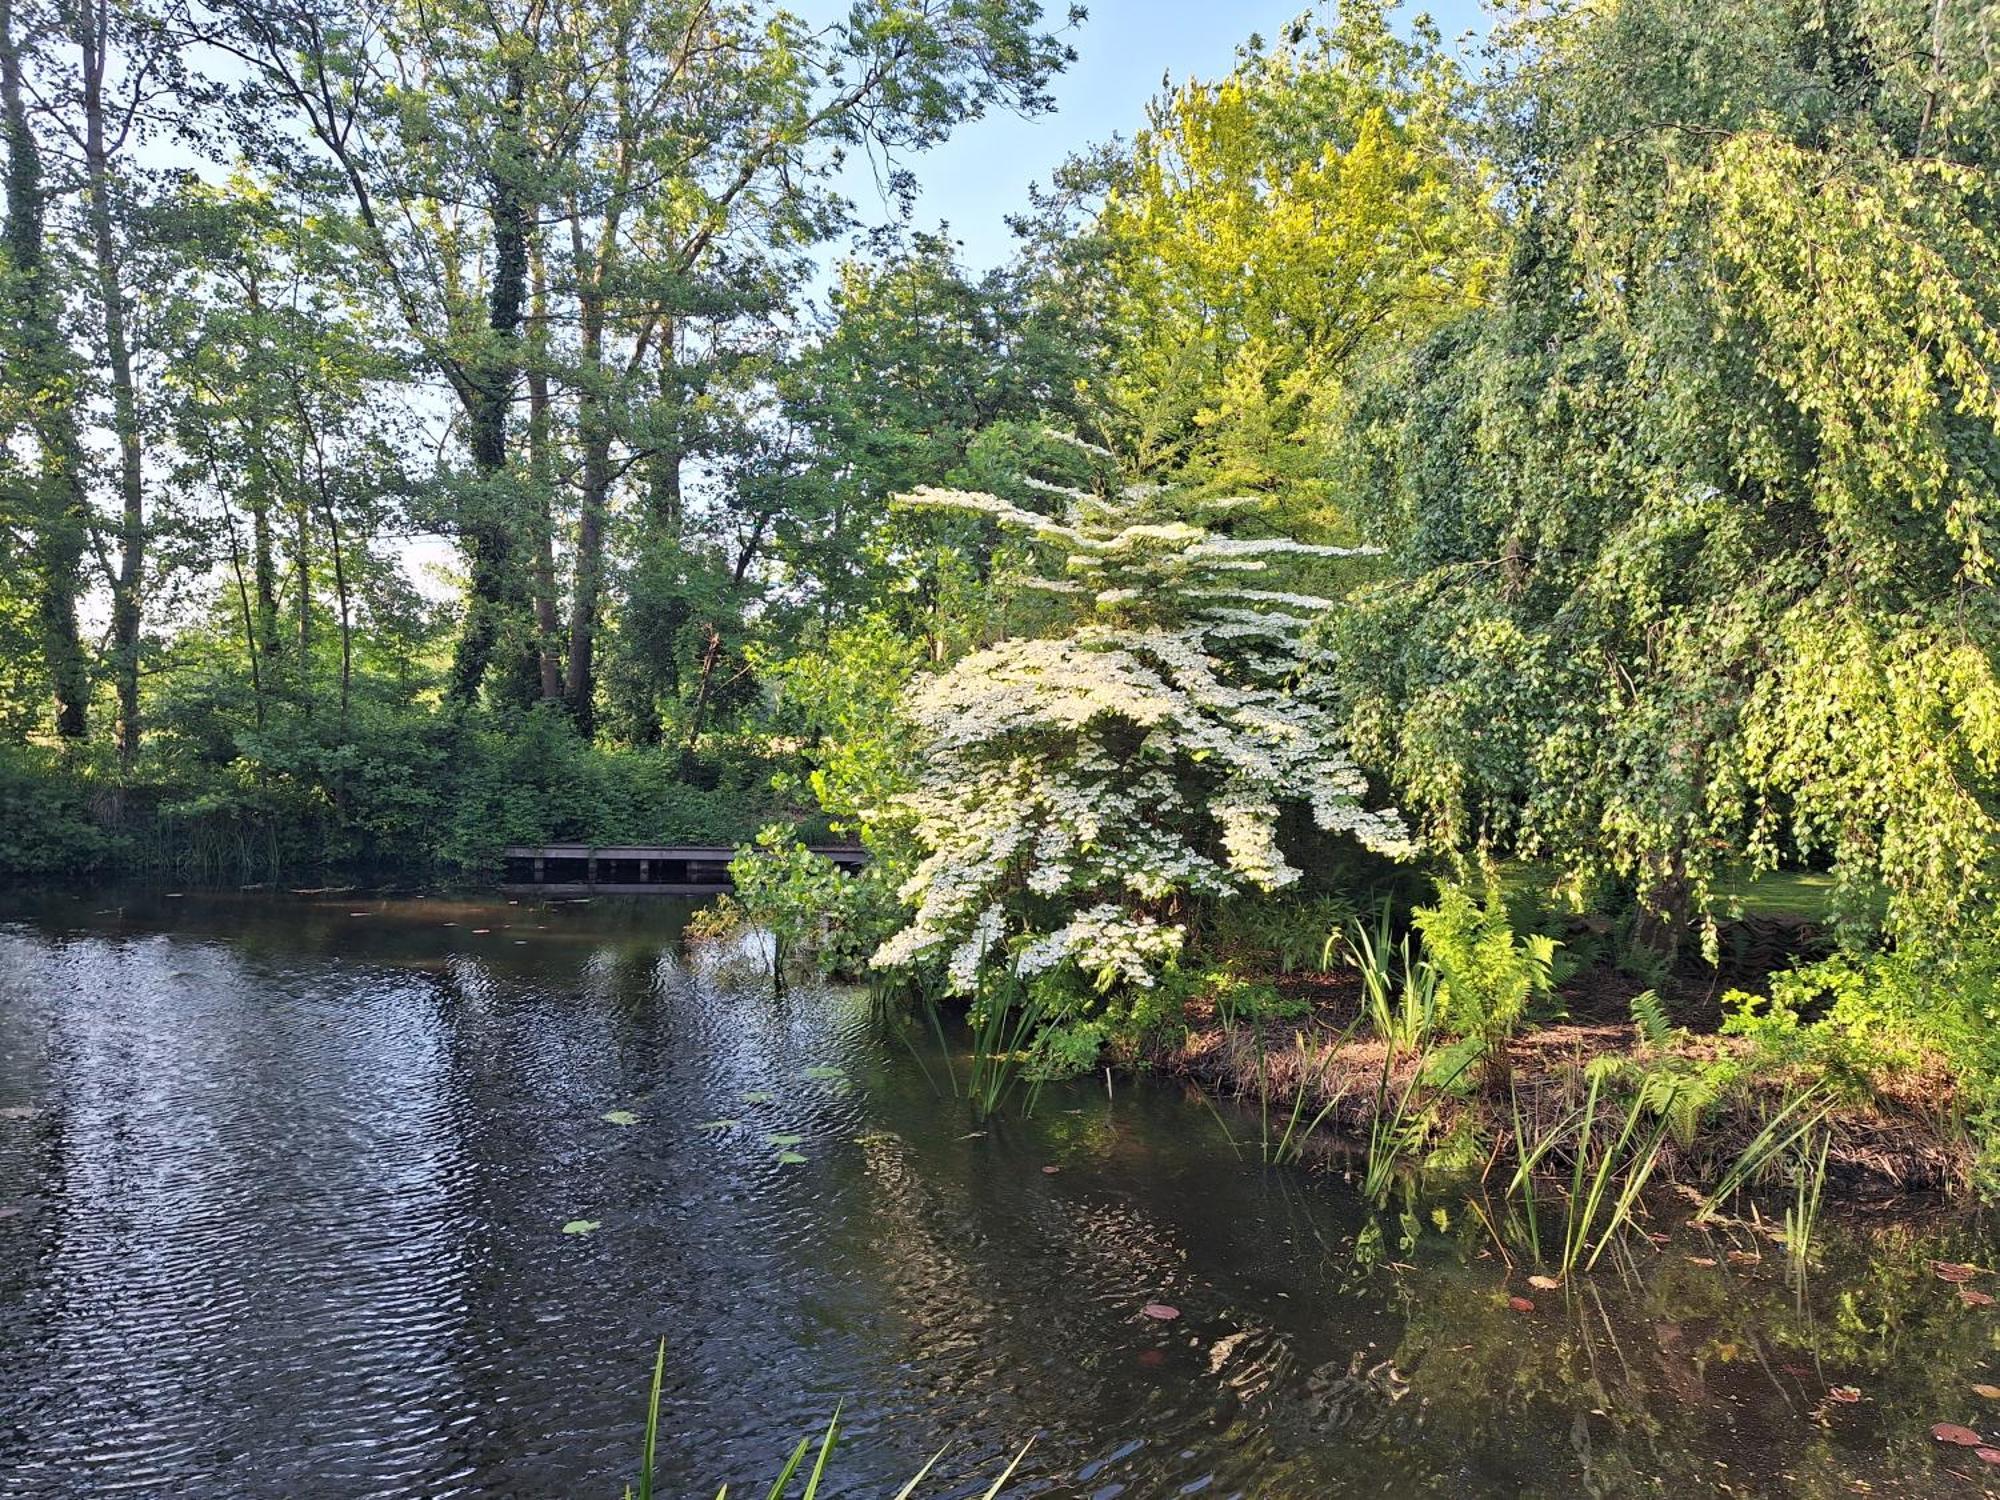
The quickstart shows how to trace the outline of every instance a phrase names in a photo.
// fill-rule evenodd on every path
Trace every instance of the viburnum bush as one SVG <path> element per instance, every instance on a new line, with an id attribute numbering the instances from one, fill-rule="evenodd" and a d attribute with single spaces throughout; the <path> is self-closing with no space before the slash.
<path id="1" fill-rule="evenodd" d="M 1014 583 L 1067 596 L 1076 610 L 1064 634 L 1000 641 L 911 686 L 903 711 L 922 743 L 917 786 L 901 798 L 925 855 L 902 890 L 915 915 L 873 955 L 879 970 L 940 970 L 949 991 L 975 997 L 1047 978 L 1046 993 L 1106 995 L 1154 988 L 1185 947 L 1190 900 L 1278 889 L 1302 877 L 1279 840 L 1286 804 L 1301 808 L 1317 826 L 1394 857 L 1410 849 L 1399 812 L 1366 806 L 1367 782 L 1342 748 L 1313 627 L 1336 601 L 1281 586 L 1302 565 L 1322 569 L 1364 550 L 1251 534 L 1263 503 L 1139 485 L 1104 494 L 1030 483 L 1061 507 L 1050 516 L 989 494 L 926 489 L 902 498 L 907 507 L 983 514 L 1026 541 L 1032 564 Z"/>

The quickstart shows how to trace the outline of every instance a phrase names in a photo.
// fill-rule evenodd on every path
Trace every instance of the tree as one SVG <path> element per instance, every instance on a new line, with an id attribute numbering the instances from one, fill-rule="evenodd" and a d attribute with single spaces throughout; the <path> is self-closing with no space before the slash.
<path id="1" fill-rule="evenodd" d="M 469 551 L 470 595 L 452 680 L 456 697 L 471 698 L 503 633 L 531 643 L 529 566 L 512 539 L 534 533 L 543 509 L 509 467 L 511 411 L 523 376 L 532 261 L 541 256 L 547 302 L 538 319 L 538 377 L 568 385 L 574 416 L 579 514 L 563 693 L 580 722 L 591 721 L 612 486 L 627 471 L 647 473 L 655 511 L 676 512 L 689 425 L 652 407 L 684 393 L 676 365 L 686 321 L 714 326 L 783 307 L 803 250 L 846 221 L 830 179 L 844 145 L 888 152 L 924 147 L 995 104 L 1033 111 L 1046 106 L 1045 80 L 1068 59 L 1031 0 L 868 0 L 822 31 L 760 3 L 636 0 L 611 10 L 528 0 L 512 11 L 462 7 L 411 14 L 392 0 L 361 9 L 308 4 L 232 6 L 257 76 L 247 109 L 282 102 L 306 126 L 353 216 L 370 277 L 384 278 L 412 341 L 455 392 L 474 470 L 454 518 Z M 546 645 L 518 653 L 527 681 L 540 682 Z M 484 186 L 484 202 L 467 205 L 456 184 L 468 172 Z M 654 523 L 642 535 L 647 545 L 672 545 L 671 528 Z M 265 132 L 274 155 L 288 144 L 282 131 Z"/>
<path id="2" fill-rule="evenodd" d="M 88 663 L 79 634 L 77 610 L 89 520 L 89 497 L 77 417 L 75 371 L 59 323 L 60 283 L 48 259 L 44 238 L 44 175 L 42 155 L 26 110 L 22 48 L 16 39 L 12 0 L 0 0 L 0 132 L 5 146 L 5 236 L 0 278 L 5 310 L 0 336 L 9 371 L 4 432 L 26 428 L 35 450 L 19 482 L 28 499 L 22 510 L 33 535 L 35 586 L 42 650 L 52 697 L 55 732 L 66 741 L 81 741 L 87 733 Z"/>
<path id="3" fill-rule="evenodd" d="M 1377 0 L 1348 0 L 1332 28 L 1294 28 L 1274 51 L 1253 39 L 1226 79 L 1188 83 L 1155 101 L 1130 151 L 1101 165 L 1109 183 L 1095 223 L 1112 361 L 1098 384 L 1143 472 L 1184 472 L 1193 464 L 1224 485 L 1301 488 L 1325 460 L 1319 448 L 1352 372 L 1420 337 L 1478 301 L 1490 270 L 1493 218 L 1478 172 L 1456 146 L 1468 87 L 1426 18 L 1419 17 L 1408 40 L 1393 34 Z"/>
<path id="4" fill-rule="evenodd" d="M 1032 480 L 1029 487 L 1064 505 L 1060 520 L 989 494 L 918 490 L 909 505 L 981 514 L 1024 539 L 1042 566 L 1011 581 L 1074 601 L 1075 623 L 1063 633 L 1003 640 L 914 685 L 903 708 L 922 750 L 916 787 L 903 800 L 926 856 L 903 888 L 916 914 L 875 956 L 876 967 L 908 970 L 942 962 L 947 988 L 968 995 L 999 982 L 1068 975 L 1104 990 L 1151 987 L 1184 943 L 1186 902 L 1284 886 L 1300 878 L 1279 837 L 1283 805 L 1302 805 L 1319 829 L 1351 835 L 1367 848 L 1398 855 L 1409 847 L 1398 813 L 1367 808 L 1365 780 L 1342 750 L 1319 656 L 1306 639 L 1331 599 L 1252 583 L 1285 582 L 1286 565 L 1349 557 L 1351 550 L 1252 533 L 1258 502 L 1147 486 L 1087 489 Z"/>
<path id="5" fill-rule="evenodd" d="M 1848 918 L 1920 945 L 1975 930 L 2000 890 L 2000 617 L 1994 610 L 1990 533 L 2000 493 L 2000 344 L 1991 73 L 1975 8 L 1889 0 L 1845 8 L 1732 3 L 1701 9 L 1645 2 L 1558 10 L 1503 37 L 1491 110 L 1493 147 L 1517 211 L 1507 272 L 1491 304 L 1417 351 L 1363 404 L 1350 449 L 1346 500 L 1399 565 L 1342 626 L 1339 643 L 1357 754 L 1386 769 L 1429 834 L 1555 861 L 1573 886 L 1612 876 L 1634 887 L 1663 946 L 1676 941 L 1690 912 L 1715 909 L 1718 874 L 1796 856 L 1830 860 Z"/>

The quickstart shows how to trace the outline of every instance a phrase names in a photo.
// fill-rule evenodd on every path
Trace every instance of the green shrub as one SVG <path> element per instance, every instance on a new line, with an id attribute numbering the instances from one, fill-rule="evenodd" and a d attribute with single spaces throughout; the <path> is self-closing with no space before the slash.
<path id="1" fill-rule="evenodd" d="M 1982 935 L 1961 945 L 1918 950 L 1895 948 L 1863 953 L 1847 952 L 1773 976 L 1768 997 L 1735 990 L 1724 996 L 1725 1032 L 1749 1038 L 1755 1045 L 1753 1060 L 1761 1065 L 1801 1068 L 1849 1099 L 1871 1099 L 1887 1094 L 1922 1099 L 1930 1074 L 1947 1071 L 1956 1089 L 1950 1108 L 1975 1145 L 1980 1188 L 1990 1194 L 2000 1190 L 2000 937 Z"/>
<path id="2" fill-rule="evenodd" d="M 1557 941 L 1543 934 L 1516 936 L 1499 883 L 1488 874 L 1483 902 L 1476 901 L 1463 883 L 1441 879 L 1435 904 L 1412 912 L 1413 921 L 1422 938 L 1425 958 L 1437 971 L 1435 1018 L 1440 1031 L 1478 1039 L 1484 1051 L 1491 1083 L 1505 1080 L 1505 1044 L 1533 1001 L 1546 997 L 1553 989 Z"/>

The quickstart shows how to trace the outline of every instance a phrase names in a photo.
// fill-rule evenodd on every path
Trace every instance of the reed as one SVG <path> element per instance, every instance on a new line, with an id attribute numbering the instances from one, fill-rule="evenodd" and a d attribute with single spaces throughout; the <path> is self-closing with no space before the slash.
<path id="1" fill-rule="evenodd" d="M 1390 910 L 1385 904 L 1372 932 L 1357 921 L 1348 935 L 1328 937 L 1322 964 L 1330 968 L 1336 942 L 1344 943 L 1347 959 L 1362 981 L 1366 1014 L 1378 1036 L 1388 1045 L 1409 1047 L 1420 1044 L 1435 1029 L 1440 975 L 1435 966 L 1418 955 L 1408 932 L 1392 947 Z"/>
<path id="2" fill-rule="evenodd" d="M 623 1500 L 653 1500 L 666 1340 L 662 1337 L 657 1350 L 644 1432 L 641 1471 L 636 1485 L 626 1485 Z M 838 1403 L 820 1442 L 800 1500 L 818 1500 L 838 1441 L 840 1408 Z M 764 1500 L 783 1500 L 812 1448 L 811 1436 L 801 1439 L 767 1492 Z M 982 1496 L 982 1500 L 996 1500 L 1032 1447 L 1034 1439 L 1030 1438 Z M 918 1487 L 948 1450 L 940 1449 L 897 1492 L 893 1500 L 914 1500 Z M 725 1483 L 719 1489 L 714 1500 L 728 1500 L 729 1486 Z"/>
<path id="3" fill-rule="evenodd" d="M 1823 1199 L 1827 1163 L 1831 1142 L 1831 1132 L 1819 1135 L 1816 1152 L 1809 1141 L 1802 1149 L 1794 1166 L 1794 1201 L 1786 1210 L 1783 1225 L 1783 1242 L 1786 1250 L 1788 1273 L 1801 1279 L 1809 1267 L 1810 1253 Z"/>
<path id="4" fill-rule="evenodd" d="M 1669 1123 L 1666 1113 L 1654 1115 L 1649 1127 L 1645 1091 L 1635 1091 L 1608 1145 L 1600 1144 L 1600 1119 L 1618 1118 L 1605 1112 L 1604 1073 L 1590 1073 L 1584 1102 L 1545 1131 L 1529 1134 L 1516 1099 L 1515 1114 L 1517 1164 L 1508 1185 L 1507 1196 L 1521 1202 L 1531 1250 L 1537 1260 L 1545 1259 L 1537 1206 L 1537 1169 L 1560 1150 L 1566 1150 L 1570 1160 L 1559 1271 L 1565 1278 L 1579 1267 L 1588 1273 L 1633 1222 L 1643 1192 L 1663 1154 Z"/>
<path id="5" fill-rule="evenodd" d="M 1720 1179 L 1715 1189 L 1704 1201 L 1696 1216 L 1697 1224 L 1716 1217 L 1722 1205 L 1775 1160 L 1796 1147 L 1825 1121 L 1833 1105 L 1822 1090 L 1815 1086 L 1791 1097 L 1760 1129 Z"/>

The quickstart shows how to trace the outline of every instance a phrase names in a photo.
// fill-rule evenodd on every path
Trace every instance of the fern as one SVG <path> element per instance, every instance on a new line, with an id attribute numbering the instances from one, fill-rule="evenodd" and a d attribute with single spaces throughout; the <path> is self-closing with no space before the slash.
<path id="1" fill-rule="evenodd" d="M 1664 1047 L 1671 1041 L 1675 1030 L 1666 1014 L 1656 990 L 1648 989 L 1634 996 L 1630 1003 L 1632 1017 L 1643 1040 L 1653 1047 Z"/>

